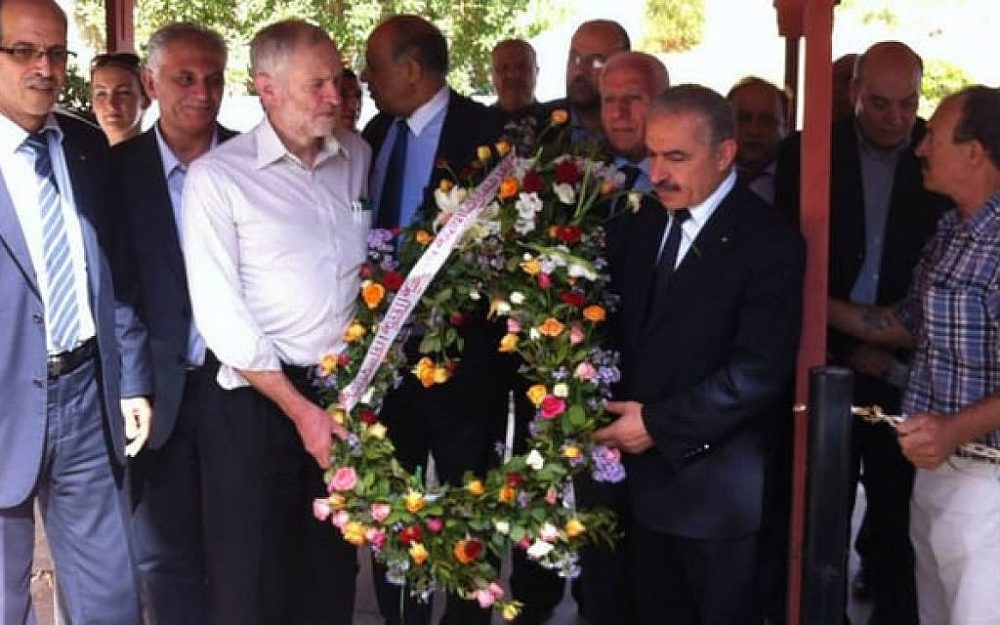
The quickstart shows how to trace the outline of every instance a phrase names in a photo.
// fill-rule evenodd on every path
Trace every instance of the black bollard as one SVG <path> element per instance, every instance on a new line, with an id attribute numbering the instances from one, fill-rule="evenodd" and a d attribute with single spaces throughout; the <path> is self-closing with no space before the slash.
<path id="1" fill-rule="evenodd" d="M 853 375 L 848 369 L 839 367 L 816 367 L 810 370 L 806 515 L 806 530 L 804 542 L 801 625 L 841 625 L 845 619 L 847 563 L 850 518 L 849 501 L 852 416 Z"/>

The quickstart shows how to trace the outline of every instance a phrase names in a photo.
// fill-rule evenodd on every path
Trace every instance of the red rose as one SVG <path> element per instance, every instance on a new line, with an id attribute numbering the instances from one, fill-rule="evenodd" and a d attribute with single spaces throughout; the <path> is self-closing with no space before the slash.
<path id="1" fill-rule="evenodd" d="M 465 554 L 469 560 L 475 560 L 484 552 L 484 545 L 483 541 L 477 538 L 470 538 L 464 541 L 464 550 Z"/>
<path id="2" fill-rule="evenodd" d="M 383 277 L 383 283 L 386 288 L 392 291 L 398 290 L 402 285 L 404 281 L 402 274 L 396 271 L 389 271 Z"/>
<path id="3" fill-rule="evenodd" d="M 523 478 L 520 473 L 513 472 L 508 474 L 505 479 L 507 485 L 516 488 L 520 487 L 523 482 Z"/>
<path id="4" fill-rule="evenodd" d="M 557 184 L 568 184 L 572 185 L 577 183 L 582 178 L 582 174 L 576 164 L 571 160 L 567 159 L 562 161 L 555 166 L 554 171 L 554 179 Z"/>
<path id="5" fill-rule="evenodd" d="M 449 323 L 452 325 L 457 327 L 463 325 L 465 321 L 465 318 L 463 314 L 459 312 L 453 312 L 449 317 Z"/>
<path id="6" fill-rule="evenodd" d="M 536 171 L 533 170 L 526 173 L 521 184 L 522 191 L 526 193 L 537 193 L 542 191 L 544 187 L 544 180 L 540 174 Z"/>
<path id="7" fill-rule="evenodd" d="M 405 545 L 408 545 L 414 542 L 420 542 L 422 539 L 422 528 L 418 525 L 413 525 L 404 528 L 400 531 L 399 536 L 400 542 Z"/>
<path id="8" fill-rule="evenodd" d="M 359 417 L 362 422 L 369 425 L 376 423 L 378 420 L 378 415 L 374 411 L 366 409 L 362 411 Z"/>
<path id="9" fill-rule="evenodd" d="M 373 266 L 369 264 L 363 264 L 360 269 L 360 278 L 365 279 L 372 277 L 374 270 Z"/>
<path id="10" fill-rule="evenodd" d="M 566 292 L 561 295 L 561 301 L 576 308 L 582 308 L 586 302 L 585 297 L 579 293 L 570 291 L 572 292 Z"/>
<path id="11" fill-rule="evenodd" d="M 582 237 L 582 233 L 581 229 L 575 226 L 560 226 L 556 228 L 556 237 L 567 244 L 573 244 L 579 242 Z"/>

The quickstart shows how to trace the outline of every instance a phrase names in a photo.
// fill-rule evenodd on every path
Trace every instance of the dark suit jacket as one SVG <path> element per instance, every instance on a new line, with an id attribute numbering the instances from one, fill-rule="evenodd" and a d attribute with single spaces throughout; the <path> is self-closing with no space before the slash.
<path id="1" fill-rule="evenodd" d="M 151 128 L 143 134 L 112 148 L 112 167 L 118 177 L 117 200 L 120 212 L 118 223 L 120 235 L 115 271 L 116 288 L 122 298 L 131 304 L 148 330 L 155 375 L 155 414 L 148 446 L 156 449 L 168 439 L 176 421 L 184 387 L 187 346 L 192 317 L 183 257 L 155 131 Z M 220 142 L 237 134 L 220 126 L 216 129 Z"/>
<path id="2" fill-rule="evenodd" d="M 40 468 L 45 443 L 47 394 L 44 312 L 36 274 L 7 188 L 24 182 L 0 179 L 0 361 L 4 362 L 0 376 L 0 477 L 0 509 L 17 505 L 31 494 Z M 119 398 L 152 394 L 151 374 L 144 350 L 145 334 L 131 310 L 115 301 L 108 257 L 113 246 L 111 178 L 107 167 L 108 149 L 104 135 L 95 127 L 70 116 L 55 115 L 64 134 L 63 148 L 81 228 L 87 266 L 89 300 L 95 323 L 99 355 L 99 373 L 104 415 L 110 436 L 111 456 L 123 464 L 125 440 Z"/>
<path id="3" fill-rule="evenodd" d="M 664 222 L 661 205 L 650 199 L 637 213 L 625 212 L 620 229 L 611 229 L 610 257 L 613 289 L 622 296 L 614 324 L 622 356 L 622 379 L 616 398 L 643 402 L 644 425 L 656 443 L 653 449 L 626 460 L 636 522 L 649 529 L 688 538 L 715 539 L 743 536 L 760 528 L 772 438 L 793 376 L 800 325 L 804 248 L 801 237 L 754 194 L 738 186 L 725 197 L 693 243 L 659 300 L 665 303 L 643 318 Z"/>
<path id="4" fill-rule="evenodd" d="M 920 161 L 913 152 L 925 133 L 925 123 L 918 119 L 913 131 L 910 144 L 900 153 L 894 177 L 885 232 L 876 302 L 882 306 L 903 299 L 909 289 L 913 270 L 921 255 L 924 244 L 935 230 L 938 219 L 952 205 L 949 199 L 923 189 Z M 865 207 L 857 133 L 854 118 L 848 118 L 834 123 L 831 140 L 831 166 L 829 292 L 832 297 L 848 299 L 865 259 Z M 801 141 L 800 133 L 796 133 L 783 142 L 779 155 L 775 184 L 775 207 L 798 223 L 800 208 L 799 192 Z M 874 402 L 891 411 L 899 402 L 899 390 L 869 376 L 858 376 L 856 383 L 856 399 L 860 402 Z M 838 332 L 829 332 L 829 350 L 834 362 L 845 363 L 857 343 Z"/>

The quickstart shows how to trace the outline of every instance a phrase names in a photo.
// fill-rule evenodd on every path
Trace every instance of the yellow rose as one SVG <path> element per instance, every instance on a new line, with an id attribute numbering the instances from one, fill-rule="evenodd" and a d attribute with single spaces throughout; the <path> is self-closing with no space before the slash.
<path id="1" fill-rule="evenodd" d="M 540 334 L 554 338 L 559 336 L 563 331 L 565 327 L 563 323 L 552 317 L 548 317 L 539 328 Z"/>
<path id="2" fill-rule="evenodd" d="M 479 497 L 485 493 L 485 489 L 483 483 L 479 480 L 472 480 L 466 484 L 465 488 L 474 496 Z"/>
<path id="3" fill-rule="evenodd" d="M 335 405 L 331 405 L 328 409 L 329 414 L 334 422 L 340 425 L 344 425 L 346 421 L 346 413 L 340 408 Z"/>
<path id="4" fill-rule="evenodd" d="M 584 318 L 592 322 L 603 322 L 606 318 L 606 312 L 604 308 L 598 305 L 593 305 L 586 307 L 583 311 Z"/>
<path id="5" fill-rule="evenodd" d="M 320 372 L 322 376 L 328 376 L 334 372 L 337 366 L 337 357 L 328 353 L 323 358 L 320 364 Z"/>
<path id="6" fill-rule="evenodd" d="M 417 491 L 410 490 L 406 495 L 404 499 L 406 509 L 413 514 L 420 512 L 425 506 L 425 502 L 423 494 Z"/>
<path id="7" fill-rule="evenodd" d="M 507 603 L 502 607 L 501 615 L 504 620 L 511 621 L 515 620 L 519 616 L 520 612 L 520 606 L 515 603 Z"/>
<path id="8" fill-rule="evenodd" d="M 424 230 L 417 230 L 414 235 L 414 240 L 419 244 L 425 246 L 429 245 L 433 240 L 433 236 Z"/>
<path id="9" fill-rule="evenodd" d="M 541 263 L 536 259 L 532 259 L 521 263 L 521 268 L 528 274 L 533 276 L 538 274 L 541 270 Z"/>
<path id="10" fill-rule="evenodd" d="M 508 353 L 516 351 L 518 343 L 518 335 L 511 333 L 507 333 L 500 341 L 499 351 L 503 353 Z"/>
<path id="11" fill-rule="evenodd" d="M 385 288 L 379 283 L 370 281 L 366 281 L 366 283 L 362 285 L 362 297 L 369 309 L 375 309 L 382 301 L 385 295 Z"/>
<path id="12" fill-rule="evenodd" d="M 484 163 L 488 163 L 492 156 L 492 152 L 489 146 L 482 145 L 477 148 L 477 157 L 480 161 Z"/>
<path id="13" fill-rule="evenodd" d="M 332 510 L 342 510 L 346 508 L 346 498 L 343 494 L 334 492 L 330 494 L 329 499 L 329 503 Z"/>
<path id="14" fill-rule="evenodd" d="M 443 366 L 436 366 L 433 371 L 433 379 L 434 383 L 439 384 L 443 384 L 448 380 L 450 376 L 449 372 L 447 368 Z"/>
<path id="15" fill-rule="evenodd" d="M 424 546 L 418 542 L 412 542 L 409 549 L 409 554 L 412 560 L 418 565 L 422 565 L 427 559 L 429 554 Z"/>
<path id="16" fill-rule="evenodd" d="M 366 541 L 365 532 L 366 532 L 365 528 L 361 523 L 354 521 L 350 521 L 343 527 L 342 534 L 345 541 L 351 544 L 359 547 L 364 545 Z"/>
<path id="17" fill-rule="evenodd" d="M 381 423 L 373 423 L 375 424 L 368 425 L 365 431 L 366 435 L 370 438 L 378 440 L 383 440 L 387 432 L 386 426 Z"/>
<path id="18" fill-rule="evenodd" d="M 344 339 L 349 342 L 354 342 L 359 340 L 365 336 L 367 332 L 364 326 L 356 321 L 353 321 L 348 327 L 344 335 Z"/>
<path id="19" fill-rule="evenodd" d="M 545 386 L 540 384 L 535 384 L 526 391 L 526 394 L 529 399 L 536 407 L 540 405 L 542 401 L 548 393 L 548 392 Z"/>
<path id="20" fill-rule="evenodd" d="M 577 446 L 573 445 L 568 445 L 562 450 L 562 455 L 566 458 L 572 460 L 581 457 L 583 453 L 581 449 Z"/>
<path id="21" fill-rule="evenodd" d="M 578 518 L 572 518 L 566 522 L 564 529 L 568 538 L 572 539 L 580 536 L 585 532 L 586 528 Z"/>
<path id="22" fill-rule="evenodd" d="M 432 360 L 428 357 L 422 357 L 413 368 L 412 372 L 418 379 L 425 388 L 435 385 L 435 371 L 436 369 Z"/>
<path id="23" fill-rule="evenodd" d="M 514 176 L 509 176 L 503 180 L 498 191 L 498 197 L 502 200 L 508 199 L 517 195 L 519 188 L 518 180 Z"/>
<path id="24" fill-rule="evenodd" d="M 560 125 L 564 124 L 568 121 L 569 115 L 565 109 L 554 109 L 551 114 L 551 120 L 553 124 Z"/>
<path id="25" fill-rule="evenodd" d="M 504 157 L 511 151 L 512 147 L 510 143 L 505 140 L 501 140 L 495 144 L 495 148 L 499 156 Z"/>

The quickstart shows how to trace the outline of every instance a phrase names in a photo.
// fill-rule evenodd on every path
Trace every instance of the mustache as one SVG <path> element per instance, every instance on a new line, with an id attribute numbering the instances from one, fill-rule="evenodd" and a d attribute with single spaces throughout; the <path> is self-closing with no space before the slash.
<path id="1" fill-rule="evenodd" d="M 26 82 L 26 86 L 30 88 L 49 89 L 57 88 L 57 80 L 53 77 L 46 77 L 38 75 L 32 75 L 27 78 Z"/>
<path id="2" fill-rule="evenodd" d="M 654 189 L 658 192 L 677 192 L 682 190 L 680 186 L 673 182 L 664 180 L 654 184 Z"/>

